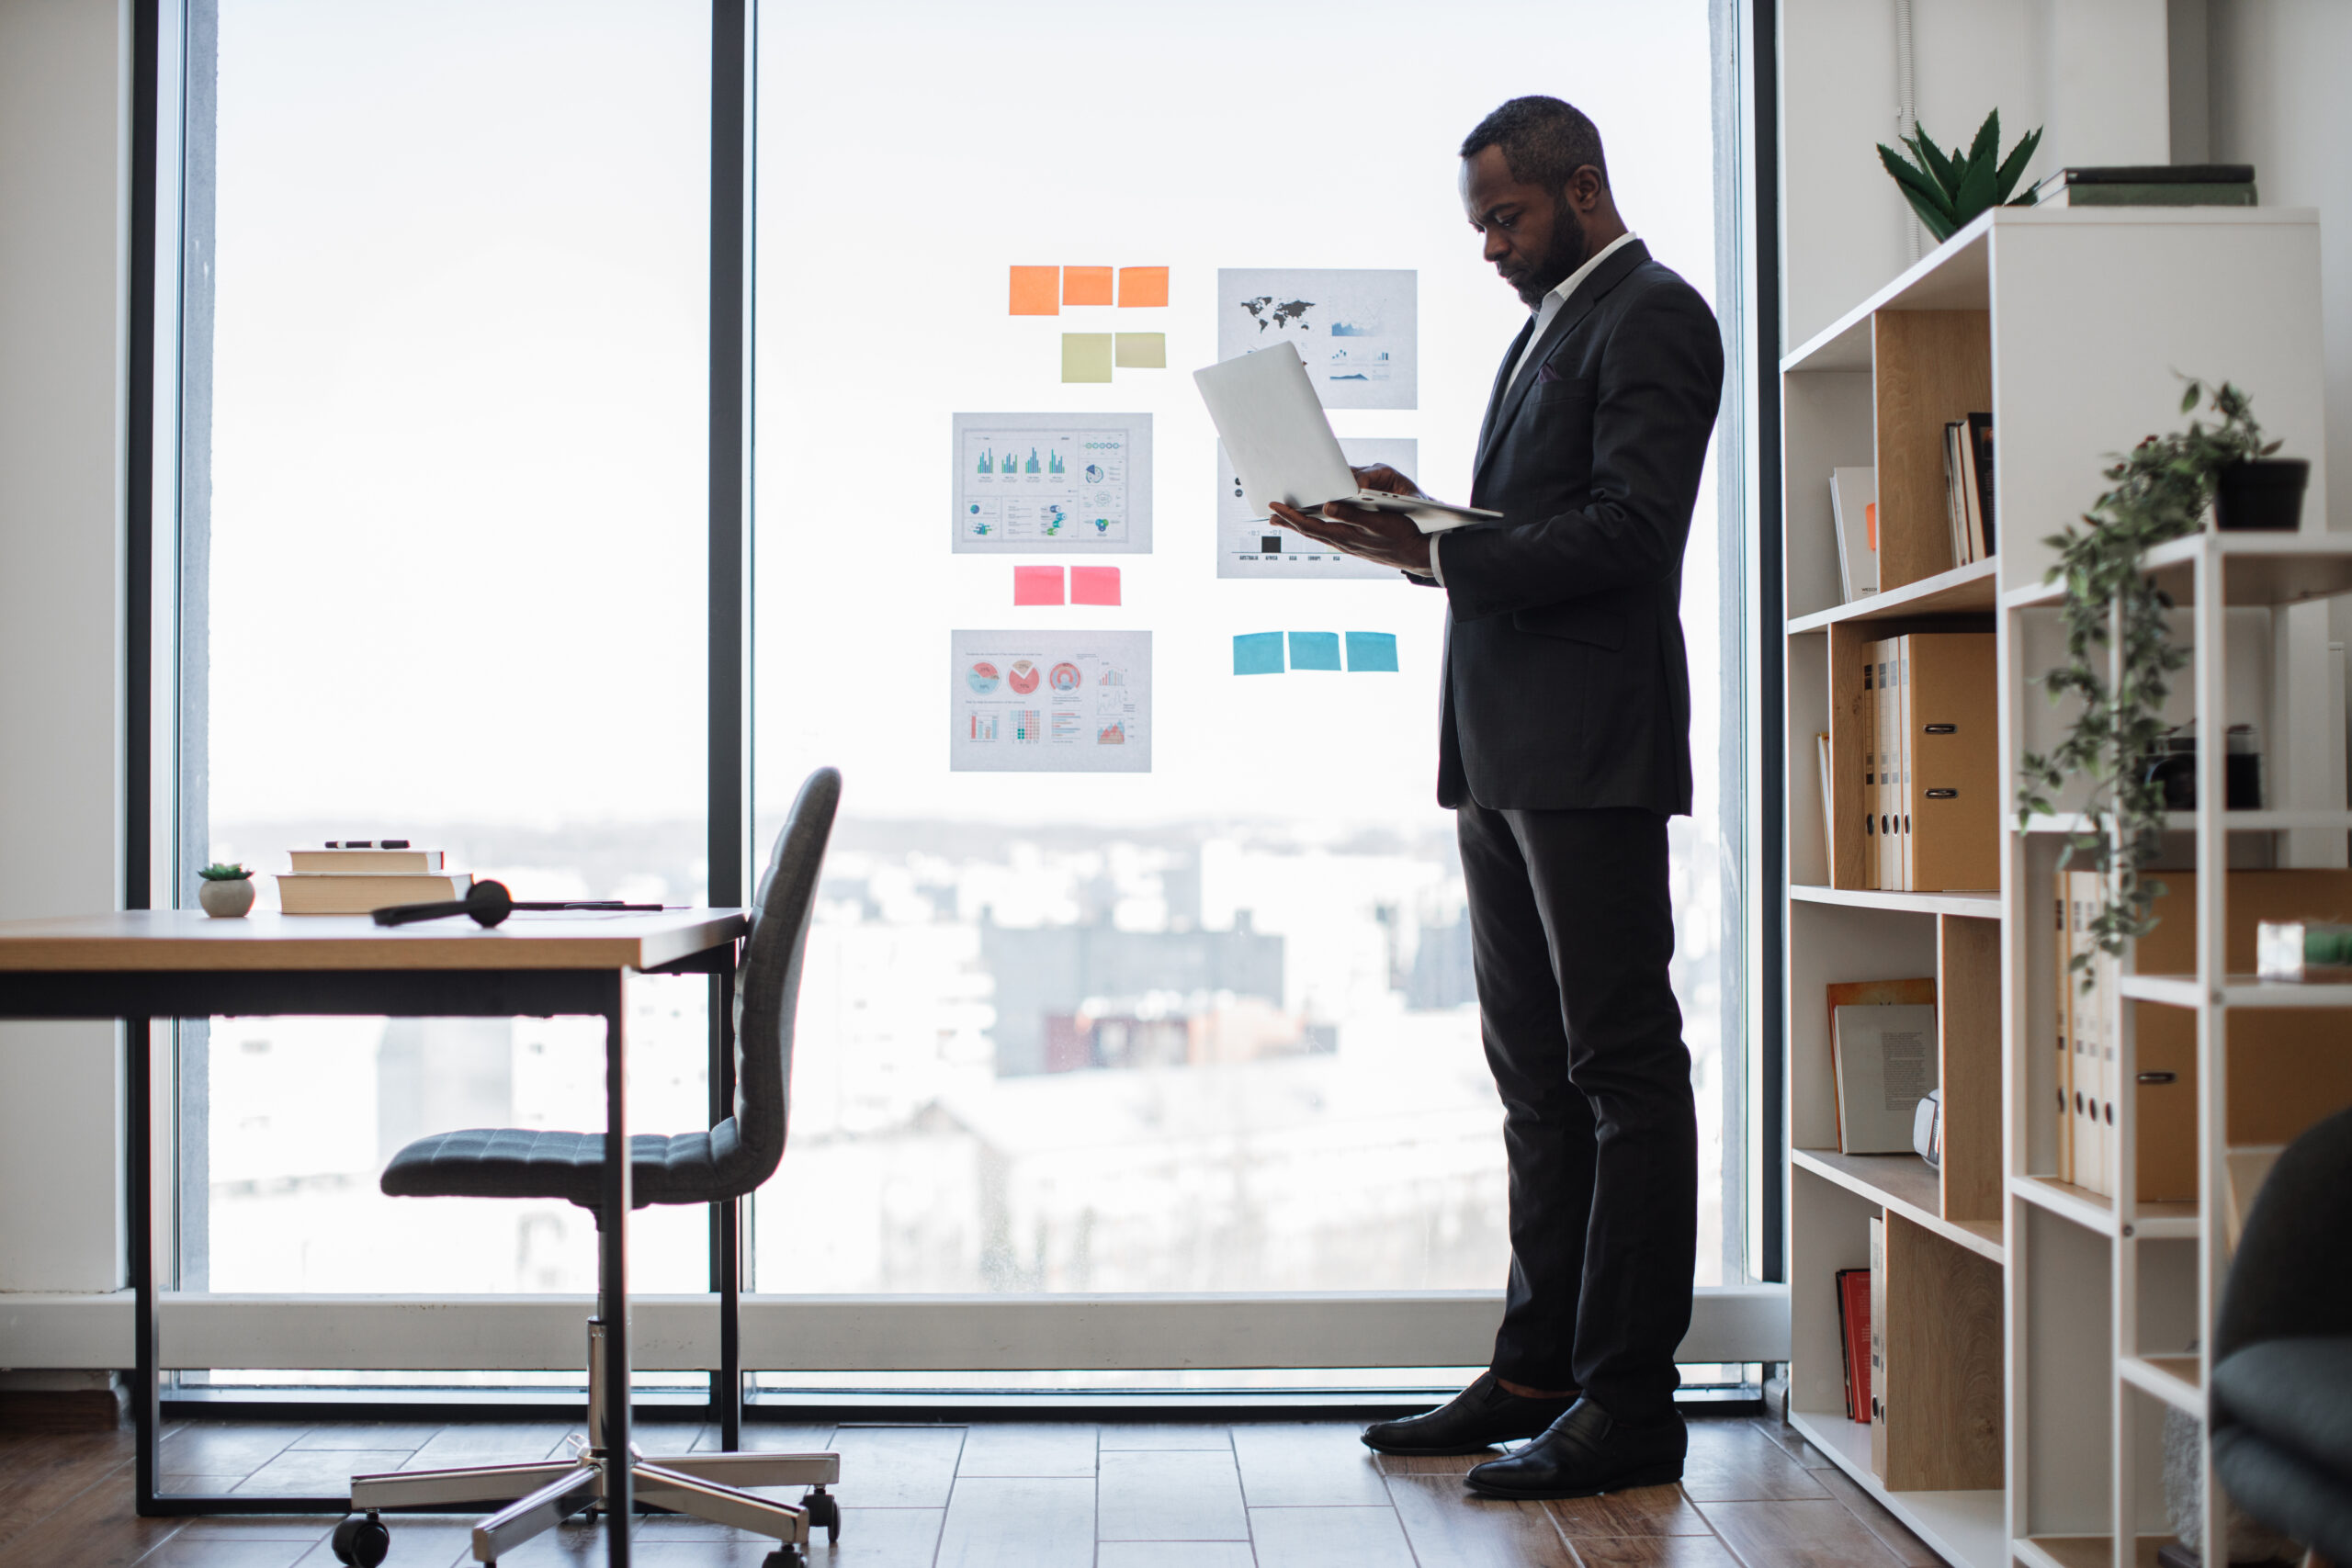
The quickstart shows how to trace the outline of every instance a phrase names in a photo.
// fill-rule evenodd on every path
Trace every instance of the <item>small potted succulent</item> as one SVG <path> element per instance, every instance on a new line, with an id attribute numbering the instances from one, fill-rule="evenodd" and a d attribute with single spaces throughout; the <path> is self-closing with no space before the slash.
<path id="1" fill-rule="evenodd" d="M 255 892 L 250 869 L 243 865 L 217 863 L 204 868 L 199 874 L 202 883 L 199 892 L 199 904 L 209 917 L 225 919 L 242 918 L 249 912 L 254 901 Z"/>

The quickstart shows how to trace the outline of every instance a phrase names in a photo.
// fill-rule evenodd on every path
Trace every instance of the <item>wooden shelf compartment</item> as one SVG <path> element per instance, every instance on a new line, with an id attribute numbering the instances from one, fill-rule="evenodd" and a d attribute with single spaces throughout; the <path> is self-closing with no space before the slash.
<path id="1" fill-rule="evenodd" d="M 2047 1176 L 2024 1176 L 2011 1179 L 2010 1190 L 2022 1201 L 2102 1236 L 2114 1237 L 2120 1233 L 2114 1201 L 2090 1190 Z M 2138 1204 L 2133 1222 L 2133 1235 L 2141 1239 L 2194 1240 L 2198 1234 L 2198 1204 L 2188 1202 Z"/>
<path id="2" fill-rule="evenodd" d="M 1996 892 L 1909 892 L 1834 887 L 1810 884 L 1792 884 L 1788 895 L 1796 901 L 1929 916 L 1943 914 L 1994 919 L 2001 918 L 2001 896 Z"/>
<path id="3" fill-rule="evenodd" d="M 1855 1483 L 1898 1518 L 1945 1562 L 1967 1568 L 2006 1568 L 2004 1493 L 1998 1489 L 1891 1491 L 1871 1470 L 1870 1427 L 1846 1419 L 1842 1410 L 1815 1411 L 1791 1409 L 1788 1422 Z"/>
<path id="4" fill-rule="evenodd" d="M 1940 1214 L 1939 1172 L 1915 1155 L 1848 1156 L 1832 1149 L 1793 1148 L 1790 1156 L 1796 1166 L 1856 1194 L 1887 1213 L 1898 1214 L 1950 1242 L 1998 1264 L 2006 1258 L 2002 1226 L 1998 1221 L 1950 1221 Z"/>
<path id="5" fill-rule="evenodd" d="M 2222 563 L 2224 604 L 2233 607 L 2282 606 L 2352 592 L 2352 534 L 2325 532 L 2324 516 L 2314 518 L 2307 507 L 2306 515 L 2321 526 L 2292 533 L 2199 533 L 2155 547 L 2146 553 L 2144 570 L 2182 607 L 2195 603 L 2196 562 L 2207 556 Z M 2042 581 L 2014 588 L 2000 596 L 2004 607 L 2023 608 L 2058 604 L 2064 598 L 2064 583 Z"/>
<path id="6" fill-rule="evenodd" d="M 2010 1543 L 2016 1557 L 2030 1568 L 2114 1568 L 2115 1540 L 2111 1534 L 2091 1535 L 2054 1535 L 2020 1539 Z M 2172 1540 L 2169 1535 L 2145 1535 L 2136 1538 L 2135 1568 L 2155 1568 L 2157 1551 Z"/>
<path id="7" fill-rule="evenodd" d="M 1937 573 L 1905 585 L 1790 619 L 1786 630 L 1791 636 L 1816 632 L 1840 623 L 1888 621 L 1957 615 L 1988 615 L 1998 609 L 1996 558 L 1989 558 Z"/>

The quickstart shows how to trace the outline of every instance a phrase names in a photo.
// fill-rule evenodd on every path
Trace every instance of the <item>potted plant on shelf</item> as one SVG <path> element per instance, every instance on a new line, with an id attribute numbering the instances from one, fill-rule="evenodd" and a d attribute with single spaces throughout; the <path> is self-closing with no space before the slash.
<path id="1" fill-rule="evenodd" d="M 2040 127 L 2026 135 L 2004 160 L 1999 153 L 1998 109 L 1990 112 L 1969 149 L 1943 153 L 1924 129 L 1915 124 L 1913 133 L 1900 139 L 1909 157 L 1883 143 L 1876 145 L 1880 158 L 1924 227 L 1940 243 L 1987 209 L 1998 205 L 2033 205 L 2032 191 L 2012 201 L 2012 196 L 2043 134 Z"/>
<path id="2" fill-rule="evenodd" d="M 2147 549 L 2201 529 L 2233 479 L 2263 468 L 2279 443 L 2265 444 L 2246 393 L 2226 382 L 2209 389 L 2216 427 L 2193 419 L 2185 432 L 2149 436 L 2104 472 L 2110 485 L 2076 526 L 2046 540 L 2059 554 L 2047 581 L 2063 581 L 2068 662 L 2041 677 L 2052 703 L 2073 694 L 2083 705 L 2069 732 L 2052 752 L 2023 755 L 2016 803 L 2020 825 L 2054 812 L 2053 799 L 2071 774 L 2091 781 L 2082 830 L 2070 835 L 2060 865 L 2079 860 L 2103 874 L 2107 893 L 2089 927 L 2098 951 L 2114 956 L 2154 928 L 2150 909 L 2164 886 L 2141 876 L 2159 851 L 2166 801 L 2164 770 L 2148 765 L 2172 732 L 2162 715 L 2173 675 L 2188 663 L 2190 652 L 2170 641 L 2166 615 L 2174 602 L 2140 570 Z M 2296 526 L 2301 498 L 2298 480 L 2285 523 L 2216 522 L 2221 526 Z M 2179 410 L 2189 414 L 2210 395 L 2204 383 L 2189 379 Z M 2090 953 L 2072 960 L 2089 985 Z M 2111 683 L 2108 670 L 2110 647 L 2119 653 Z M 2279 459 L 2307 474 L 2308 463 Z"/>
<path id="3" fill-rule="evenodd" d="M 242 918 L 249 912 L 254 901 L 255 892 L 250 869 L 243 865 L 216 863 L 200 871 L 199 904 L 209 917 L 223 919 Z"/>

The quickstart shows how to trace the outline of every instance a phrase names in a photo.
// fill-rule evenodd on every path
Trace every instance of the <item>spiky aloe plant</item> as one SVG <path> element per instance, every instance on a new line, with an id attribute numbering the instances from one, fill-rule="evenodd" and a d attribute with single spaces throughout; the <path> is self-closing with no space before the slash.
<path id="1" fill-rule="evenodd" d="M 1999 124 L 1997 108 L 1989 114 L 1965 153 L 1956 146 L 1947 157 L 1921 126 L 1900 141 L 1912 153 L 1910 159 L 1882 142 L 1876 149 L 1884 166 L 1896 182 L 1917 218 L 1939 243 L 1945 240 L 1977 215 L 1996 205 L 2032 205 L 2032 192 L 2012 203 L 2011 197 L 2043 134 L 2040 127 L 2024 137 L 2005 160 L 1999 156 Z"/>

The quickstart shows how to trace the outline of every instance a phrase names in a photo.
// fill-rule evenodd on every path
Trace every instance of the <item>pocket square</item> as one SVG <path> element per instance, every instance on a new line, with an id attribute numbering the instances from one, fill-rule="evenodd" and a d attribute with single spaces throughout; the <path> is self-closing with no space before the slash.
<path id="1" fill-rule="evenodd" d="M 1541 386 L 1555 383 L 1564 378 L 1556 367 L 1548 360 L 1539 366 L 1535 384 Z"/>

